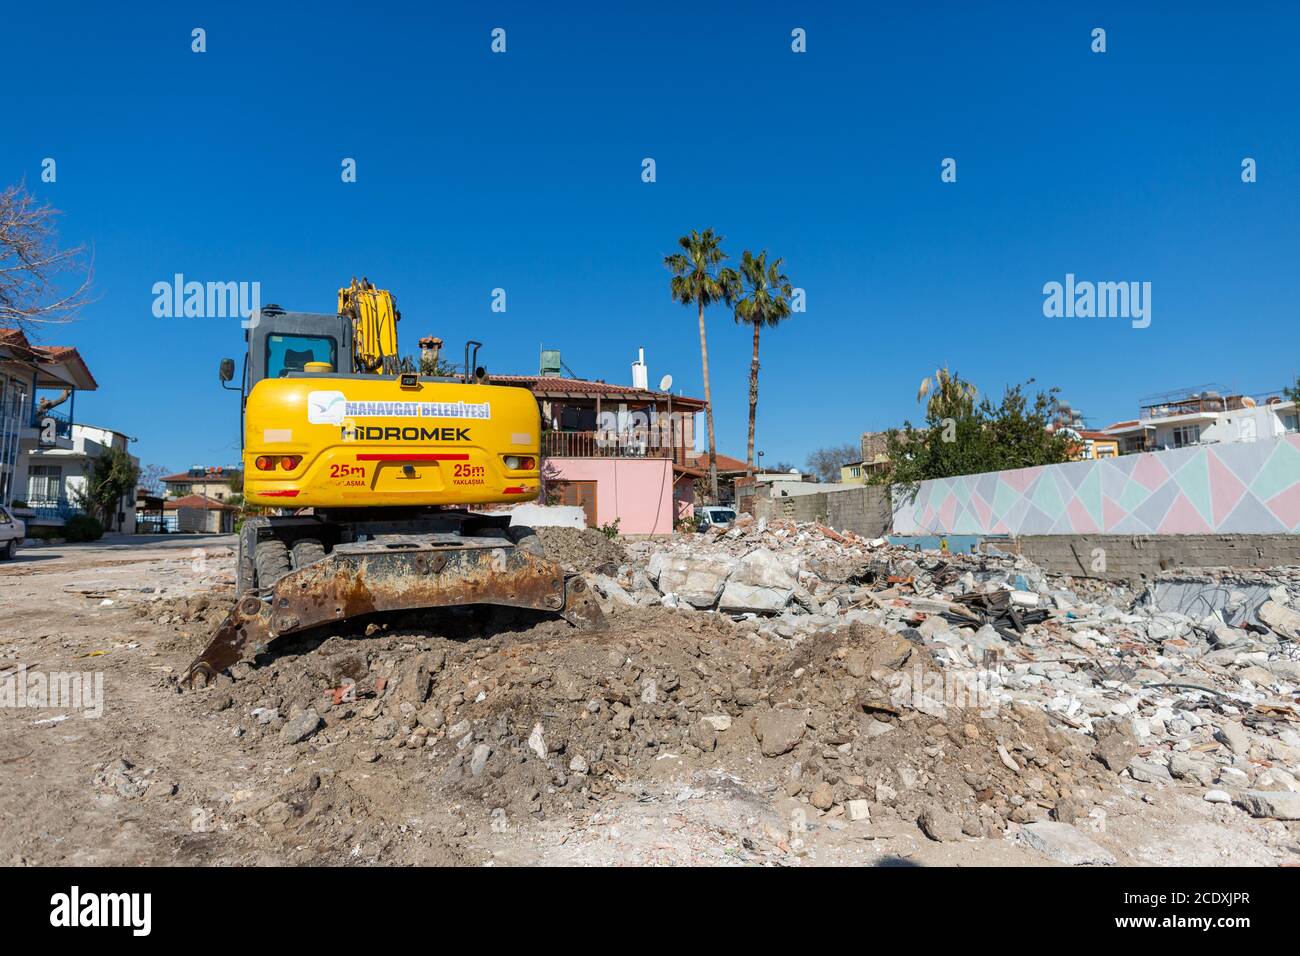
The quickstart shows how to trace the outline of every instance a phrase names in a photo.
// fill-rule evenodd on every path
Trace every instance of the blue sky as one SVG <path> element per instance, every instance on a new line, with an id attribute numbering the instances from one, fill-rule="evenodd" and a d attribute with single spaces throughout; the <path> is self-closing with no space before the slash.
<path id="1" fill-rule="evenodd" d="M 1296 8 L 1283 3 L 937 4 L 676 4 L 547 8 L 534 4 L 344 4 L 324 1 L 307 5 L 216 3 L 15 5 L 5 11 L 6 72 L 27 82 L 7 85 L 0 137 L 0 183 L 20 180 L 63 211 L 62 239 L 94 247 L 97 299 L 74 325 L 50 330 L 44 342 L 79 346 L 101 386 L 77 399 L 78 418 L 131 433 L 142 461 L 177 467 L 237 459 L 237 399 L 217 387 L 216 361 L 243 348 L 237 320 L 153 317 L 151 286 L 178 273 L 200 281 L 261 281 L 263 302 L 329 312 L 338 286 L 361 273 L 398 294 L 404 346 L 436 333 L 456 352 L 467 337 L 487 343 L 481 359 L 496 373 L 534 373 L 540 345 L 558 348 L 577 375 L 627 382 L 637 347 L 646 347 L 652 383 L 668 372 L 687 394 L 702 394 L 695 313 L 671 302 L 662 258 L 687 229 L 714 227 L 730 253 L 768 248 L 807 295 L 807 311 L 764 337 L 758 444 L 771 464 L 918 416 L 917 382 L 945 362 L 988 393 L 1029 377 L 1059 388 L 1096 428 L 1135 414 L 1139 396 L 1209 381 L 1256 392 L 1285 384 L 1296 372 L 1300 140 Z M 750 337 L 721 307 L 709 313 L 711 372 L 720 451 L 744 457 Z M 1150 281 L 1153 322 L 1044 318 L 1042 286 L 1069 273 L 1095 281 Z M 489 52 L 492 28 L 507 29 L 507 53 Z M 1242 157 L 1258 161 L 1258 183 L 1241 182 Z M 207 30 L 207 53 L 190 52 L 192 27 Z M 1092 28 L 1107 29 L 1107 53 L 1090 52 Z M 42 158 L 57 159 L 58 182 L 41 183 Z M 792 28 L 807 30 L 807 54 L 790 51 Z M 357 183 L 340 181 L 342 158 L 357 159 Z M 957 159 L 957 183 L 939 181 L 944 157 Z M 642 158 L 656 159 L 657 183 L 641 182 Z M 494 287 L 507 290 L 508 312 L 490 311 Z"/>

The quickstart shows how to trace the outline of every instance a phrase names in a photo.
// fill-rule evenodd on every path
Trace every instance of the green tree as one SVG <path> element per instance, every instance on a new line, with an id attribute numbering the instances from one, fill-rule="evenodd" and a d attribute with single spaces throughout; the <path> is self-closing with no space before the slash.
<path id="1" fill-rule="evenodd" d="M 1069 460 L 1071 442 L 1063 433 L 1047 429 L 1057 413 L 1056 388 L 1028 396 L 1025 389 L 1034 380 L 1008 387 L 997 405 L 987 398 L 975 405 L 976 388 L 946 369 L 940 369 L 931 388 L 922 387 L 917 400 L 927 399 L 925 423 L 918 428 L 905 421 L 903 428 L 887 431 L 886 440 L 890 469 L 872 476 L 872 482 L 911 485 L 924 480 L 1059 463 Z"/>
<path id="2" fill-rule="evenodd" d="M 86 476 L 84 487 L 73 492 L 74 503 L 108 527 L 115 526 L 120 504 L 125 495 L 134 495 L 140 475 L 140 468 L 123 449 L 111 447 L 94 459 Z"/>
<path id="3" fill-rule="evenodd" d="M 728 257 L 721 247 L 722 238 L 710 228 L 700 232 L 694 230 L 677 241 L 682 251 L 665 256 L 664 263 L 671 273 L 670 290 L 673 299 L 684 305 L 697 306 L 709 451 L 709 479 L 713 503 L 718 501 L 717 458 L 713 409 L 711 398 L 705 318 L 705 308 L 720 302 L 730 305 L 734 301 L 740 280 L 734 271 L 721 265 Z"/>
<path id="4" fill-rule="evenodd" d="M 753 476 L 756 417 L 758 398 L 760 331 L 763 327 L 774 327 L 791 315 L 790 299 L 793 293 L 788 277 L 780 270 L 784 260 L 779 258 L 768 264 L 766 249 L 757 256 L 746 250 L 743 254 L 739 274 L 741 284 L 734 314 L 737 322 L 750 324 L 753 329 L 753 348 L 750 374 L 747 458 L 747 476 Z"/>

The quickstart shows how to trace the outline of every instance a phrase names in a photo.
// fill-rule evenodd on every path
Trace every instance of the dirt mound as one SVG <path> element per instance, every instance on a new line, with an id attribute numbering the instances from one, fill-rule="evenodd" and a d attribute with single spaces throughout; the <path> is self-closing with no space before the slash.
<path id="1" fill-rule="evenodd" d="M 138 617 L 147 618 L 159 624 L 199 624 L 211 629 L 224 620 L 234 604 L 233 590 L 227 589 L 214 589 L 196 595 L 171 598 L 162 598 L 143 602 L 134 606 L 133 610 Z"/>
<path id="2" fill-rule="evenodd" d="M 536 533 L 543 543 L 547 556 L 559 562 L 566 570 L 612 574 L 627 561 L 627 556 L 621 545 L 596 529 L 588 528 L 581 529 L 558 527 L 536 528 Z"/>
<path id="3" fill-rule="evenodd" d="M 1078 806 L 1059 811 L 1073 819 L 1114 776 L 1090 757 L 1090 740 L 1053 729 L 1041 711 L 1013 706 L 986 717 L 972 709 L 944 708 L 899 697 L 899 685 L 931 670 L 928 652 L 897 635 L 861 625 L 791 646 L 753 634 L 722 616 L 650 608 L 621 614 L 605 632 L 577 632 L 561 621 L 520 621 L 469 640 L 472 624 L 454 637 L 425 630 L 390 630 L 363 640 L 334 636 L 319 644 L 290 642 L 265 666 L 236 668 L 237 681 L 202 693 L 208 709 L 236 709 L 242 731 L 267 744 L 309 754 L 314 764 L 399 764 L 403 786 L 427 788 L 449 801 L 468 800 L 501 827 L 520 817 L 543 817 L 593 804 L 658 773 L 721 767 L 825 812 L 843 814 L 850 801 L 866 801 L 872 812 L 914 820 L 928 812 L 970 835 L 994 834 L 1008 823 L 1041 819 L 1072 799 Z"/>

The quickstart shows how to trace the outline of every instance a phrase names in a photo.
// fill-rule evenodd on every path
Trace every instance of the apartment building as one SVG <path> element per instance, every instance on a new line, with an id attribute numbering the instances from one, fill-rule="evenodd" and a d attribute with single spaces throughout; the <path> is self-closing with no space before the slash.
<path id="1" fill-rule="evenodd" d="M 227 502 L 241 486 L 242 472 L 238 466 L 206 466 L 196 465 L 184 472 L 166 476 L 159 479 L 164 487 L 165 496 L 171 498 L 181 498 L 193 495 L 203 496 L 219 502 Z"/>
<path id="2" fill-rule="evenodd" d="M 74 432 L 76 397 L 79 392 L 97 390 L 98 384 L 75 347 L 34 345 L 21 330 L 0 328 L 0 504 L 11 505 L 17 502 L 29 509 L 30 459 L 37 458 L 36 488 L 45 504 L 25 515 L 30 521 L 60 523 L 77 509 L 65 498 L 46 499 L 43 494 L 50 486 L 43 480 L 53 476 L 42 457 L 53 451 L 72 452 L 78 447 Z M 91 432 L 82 437 L 97 441 Z"/>
<path id="3" fill-rule="evenodd" d="M 30 449 L 25 457 L 26 473 L 23 500 L 35 524 L 59 525 L 81 510 L 80 501 L 96 459 L 112 448 L 126 453 L 138 468 L 139 460 L 129 452 L 130 437 L 113 429 L 73 422 L 70 426 L 70 439 L 66 447 L 38 447 Z M 134 493 L 128 492 L 122 496 L 114 512 L 107 516 L 105 530 L 131 534 L 136 532 L 136 502 Z"/>
<path id="4" fill-rule="evenodd" d="M 1211 385 L 1150 396 L 1140 405 L 1139 418 L 1115 423 L 1102 430 L 1105 435 L 1117 441 L 1122 454 L 1175 449 L 1196 445 L 1226 442 L 1247 442 L 1274 438 L 1300 430 L 1296 404 L 1279 391 L 1254 395 L 1232 392 Z"/>

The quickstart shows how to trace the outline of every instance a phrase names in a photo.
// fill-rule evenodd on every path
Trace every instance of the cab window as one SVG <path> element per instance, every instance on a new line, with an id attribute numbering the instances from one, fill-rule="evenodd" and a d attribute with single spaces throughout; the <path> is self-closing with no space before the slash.
<path id="1" fill-rule="evenodd" d="M 336 339 L 328 336 L 274 334 L 267 337 L 266 378 L 277 378 L 287 371 L 303 371 L 308 362 L 327 362 L 333 370 L 338 370 Z"/>

